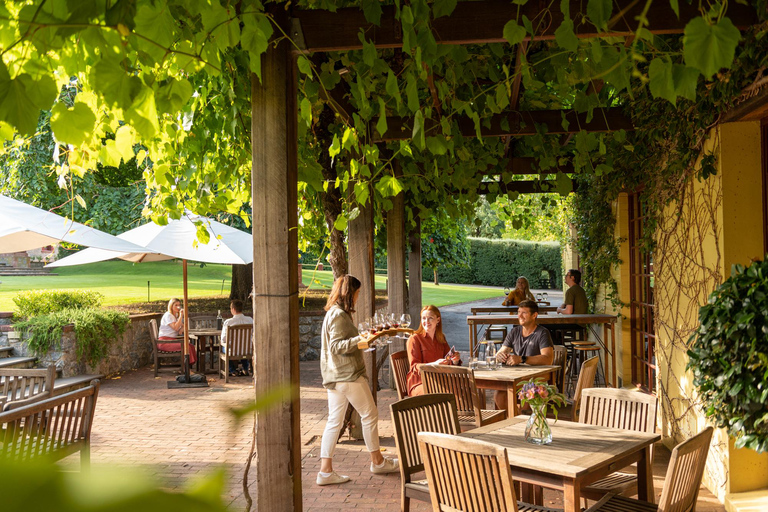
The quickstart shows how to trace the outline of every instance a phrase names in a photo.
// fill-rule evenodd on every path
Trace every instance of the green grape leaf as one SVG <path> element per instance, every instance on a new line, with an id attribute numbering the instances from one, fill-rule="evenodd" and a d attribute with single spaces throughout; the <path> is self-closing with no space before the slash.
<path id="1" fill-rule="evenodd" d="M 141 89 L 143 84 L 139 78 L 128 74 L 116 61 L 104 58 L 91 68 L 90 81 L 94 90 L 100 91 L 106 103 L 110 106 L 125 109 L 130 107 Z"/>
<path id="2" fill-rule="evenodd" d="M 672 74 L 676 93 L 679 96 L 692 101 L 695 101 L 698 82 L 699 71 L 691 67 L 685 66 L 681 64 L 673 64 Z"/>
<path id="3" fill-rule="evenodd" d="M 373 67 L 375 63 L 377 56 L 375 45 L 371 42 L 367 41 L 364 36 L 364 34 L 361 30 L 360 39 L 363 45 L 363 60 L 366 65 Z"/>
<path id="4" fill-rule="evenodd" d="M 174 115 L 184 107 L 192 95 L 193 91 L 192 86 L 188 80 L 183 78 L 178 80 L 172 79 L 166 84 L 160 87 L 155 94 L 155 98 L 158 110 L 163 113 L 168 113 Z"/>
<path id="5" fill-rule="evenodd" d="M 159 126 L 154 94 L 153 90 L 143 85 L 133 104 L 130 108 L 124 110 L 125 120 L 131 124 L 143 140 L 152 139 L 159 130 Z"/>
<path id="6" fill-rule="evenodd" d="M 104 145 L 101 148 L 99 154 L 99 162 L 106 166 L 119 167 L 121 160 L 120 152 L 117 148 L 115 140 L 110 139 L 105 141 Z"/>
<path id="7" fill-rule="evenodd" d="M 4 121 L 13 126 L 21 133 L 28 135 L 34 133 L 37 127 L 37 123 L 41 110 L 50 108 L 57 95 L 57 88 L 55 82 L 48 76 L 42 76 L 39 80 L 35 80 L 28 74 L 24 73 L 13 79 L 5 79 L 8 75 L 4 65 L 0 65 L 0 107 L 0 121 Z"/>
<path id="8" fill-rule="evenodd" d="M 330 146 L 329 150 L 329 154 L 332 158 L 336 156 L 340 153 L 341 149 L 340 141 L 339 140 L 338 135 L 334 135 L 331 146 Z"/>
<path id="9" fill-rule="evenodd" d="M 432 6 L 432 10 L 434 18 L 436 19 L 443 16 L 449 16 L 454 10 L 457 4 L 457 0 L 435 0 Z"/>
<path id="10" fill-rule="evenodd" d="M 382 137 L 387 133 L 387 127 L 386 106 L 383 98 L 379 97 L 378 100 L 380 109 L 379 110 L 379 118 L 376 125 L 376 129 Z"/>
<path id="11" fill-rule="evenodd" d="M 376 185 L 376 188 L 380 193 L 383 197 L 395 196 L 403 191 L 403 186 L 401 182 L 395 177 L 386 173 Z"/>
<path id="12" fill-rule="evenodd" d="M 683 43 L 684 47 L 684 59 L 686 64 L 701 71 L 704 77 L 709 80 L 720 68 L 729 68 L 733 62 L 736 48 L 741 38 L 740 32 L 728 18 L 722 18 L 714 25 L 709 23 L 702 17 L 696 17 L 687 24 L 684 31 Z"/>
<path id="13" fill-rule="evenodd" d="M 415 76 L 410 72 L 407 76 L 406 85 L 406 89 L 407 105 L 410 111 L 416 113 L 419 109 L 419 104 L 418 91 L 417 80 Z"/>
<path id="14" fill-rule="evenodd" d="M 176 21 L 171 14 L 169 7 L 166 2 L 158 2 L 156 6 L 150 3 L 143 3 L 137 12 L 135 19 L 135 34 L 142 36 L 138 41 L 139 48 L 151 56 L 156 62 L 160 62 L 172 45 L 176 36 Z"/>
<path id="15" fill-rule="evenodd" d="M 367 21 L 379 27 L 382 13 L 382 8 L 379 0 L 362 0 L 362 7 L 365 18 Z"/>
<path id="16" fill-rule="evenodd" d="M 610 20 L 612 12 L 612 0 L 588 0 L 587 5 L 587 16 L 592 23 L 599 29 L 603 30 L 607 30 L 607 22 Z"/>
<path id="17" fill-rule="evenodd" d="M 414 124 L 412 134 L 412 140 L 420 150 L 423 150 L 425 146 L 424 119 L 423 114 L 421 110 L 417 110 L 414 119 Z"/>
<path id="18" fill-rule="evenodd" d="M 354 189 L 356 200 L 359 204 L 365 204 L 369 197 L 370 191 L 367 183 L 357 182 L 354 187 Z"/>
<path id="19" fill-rule="evenodd" d="M 426 137 L 426 145 L 431 153 L 437 156 L 446 154 L 448 149 L 447 147 L 446 140 L 441 134 L 435 137 Z"/>
<path id="20" fill-rule="evenodd" d="M 300 116 L 305 122 L 309 127 L 312 122 L 312 104 L 308 98 L 304 97 L 301 101 L 300 106 Z"/>
<path id="21" fill-rule="evenodd" d="M 562 48 L 571 51 L 576 51 L 578 48 L 578 39 L 575 35 L 573 21 L 569 19 L 565 19 L 555 31 L 555 38 L 558 45 Z"/>
<path id="22" fill-rule="evenodd" d="M 670 5 L 676 16 L 679 20 L 679 4 L 678 0 L 670 0 Z"/>
<path id="23" fill-rule="evenodd" d="M 334 223 L 334 229 L 335 229 L 339 231 L 345 231 L 348 225 L 348 220 L 346 216 L 342 214 L 339 214 L 336 219 Z"/>
<path id="24" fill-rule="evenodd" d="M 649 88 L 651 93 L 654 98 L 662 98 L 666 99 L 675 105 L 677 96 L 673 76 L 673 67 L 671 62 L 663 58 L 655 58 L 651 63 L 649 69 Z"/>
<path id="25" fill-rule="evenodd" d="M 312 77 L 312 69 L 310 61 L 304 56 L 298 56 L 297 63 L 299 71 L 308 76 L 308 77 Z"/>
<path id="26" fill-rule="evenodd" d="M 515 45 L 521 43 L 525 39 L 526 35 L 526 29 L 518 24 L 516 20 L 509 20 L 505 25 L 503 31 L 503 37 L 508 41 L 510 45 Z"/>
<path id="27" fill-rule="evenodd" d="M 564 173 L 558 172 L 556 176 L 556 187 L 555 191 L 559 194 L 563 196 L 567 195 L 573 191 L 573 183 L 571 179 Z"/>
<path id="28" fill-rule="evenodd" d="M 93 130 L 96 122 L 96 117 L 93 111 L 85 104 L 80 102 L 76 102 L 73 108 L 69 109 L 63 101 L 59 101 L 52 110 L 50 124 L 56 138 L 59 142 L 64 142 L 78 146 L 91 139 Z"/>
<path id="29" fill-rule="evenodd" d="M 402 103 L 402 99 L 398 85 L 397 80 L 393 72 L 389 70 L 386 83 L 386 91 L 391 97 L 395 98 L 398 107 L 399 109 Z"/>
<path id="30" fill-rule="evenodd" d="M 125 163 L 135 156 L 133 149 L 133 145 L 130 126 L 124 125 L 117 129 L 115 140 L 115 147 Z"/>

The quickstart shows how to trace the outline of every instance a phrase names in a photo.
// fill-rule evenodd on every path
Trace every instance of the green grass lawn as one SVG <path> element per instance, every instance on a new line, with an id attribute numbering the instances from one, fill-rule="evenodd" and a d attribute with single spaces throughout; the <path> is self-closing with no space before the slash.
<path id="1" fill-rule="evenodd" d="M 182 262 L 158 262 L 137 264 L 121 261 L 109 261 L 80 266 L 64 267 L 53 270 L 58 276 L 0 277 L 0 311 L 12 311 L 16 308 L 13 299 L 20 291 L 50 289 L 85 289 L 97 291 L 105 296 L 103 305 L 113 305 L 147 301 L 147 282 L 149 282 L 149 299 L 154 301 L 182 295 Z M 225 297 L 230 293 L 231 267 L 226 265 L 206 265 L 202 267 L 190 264 L 188 268 L 189 297 L 206 297 L 222 295 L 222 283 Z M 423 286 L 423 303 L 441 306 L 487 298 L 503 296 L 503 291 L 499 289 L 466 286 L 436 285 L 425 282 Z M 333 274 L 329 271 L 305 271 L 303 273 L 303 283 L 314 288 L 331 287 Z M 386 276 L 376 276 L 376 287 L 382 289 L 386 287 Z"/>

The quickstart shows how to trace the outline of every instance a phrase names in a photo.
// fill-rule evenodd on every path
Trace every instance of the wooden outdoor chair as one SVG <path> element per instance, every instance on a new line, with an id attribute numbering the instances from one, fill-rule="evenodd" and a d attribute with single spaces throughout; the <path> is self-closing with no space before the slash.
<path id="1" fill-rule="evenodd" d="M 419 447 L 417 436 L 419 432 L 436 432 L 448 434 L 456 434 L 460 432 L 460 426 L 454 394 L 429 394 L 403 399 L 390 405 L 401 475 L 401 511 L 406 512 L 410 511 L 410 498 L 426 502 L 431 502 L 426 478 L 414 481 L 413 476 L 424 471 L 424 465 Z"/>
<path id="2" fill-rule="evenodd" d="M 657 400 L 654 396 L 642 393 L 619 389 L 599 388 L 592 388 L 582 390 L 579 423 L 623 429 L 648 433 L 654 433 L 656 429 Z M 636 493 L 637 483 L 637 475 L 628 473 L 616 472 L 581 489 L 582 494 L 586 499 L 598 500 L 607 493 L 618 494 L 630 496 Z"/>
<path id="3" fill-rule="evenodd" d="M 168 351 L 160 350 L 157 343 L 161 343 L 158 339 L 159 335 L 158 327 L 156 318 L 149 321 L 149 334 L 153 349 L 154 369 L 154 376 L 157 377 L 160 366 L 160 359 L 179 359 L 178 367 L 181 369 L 183 356 L 181 346 L 181 339 L 179 342 L 179 350 L 175 351 Z M 164 343 L 173 343 L 171 342 L 161 342 Z"/>
<path id="4" fill-rule="evenodd" d="M 566 347 L 562 345 L 557 345 L 553 347 L 554 356 L 552 364 L 561 368 L 557 372 L 555 378 L 555 383 L 559 392 L 563 393 L 565 392 L 564 388 L 565 374 L 567 366 L 567 353 L 568 351 Z"/>
<path id="5" fill-rule="evenodd" d="M 557 410 L 558 413 L 557 418 L 569 421 L 576 421 L 581 402 L 582 390 L 594 387 L 595 379 L 599 357 L 595 356 L 585 361 L 582 365 L 573 399 L 568 401 L 565 406 Z"/>
<path id="6" fill-rule="evenodd" d="M 553 512 L 557 510 L 517 501 L 514 484 L 506 451 L 504 447 L 474 439 L 469 439 L 447 434 L 422 432 L 418 434 L 418 440 L 427 476 L 433 511 L 488 512 Z"/>
<path id="7" fill-rule="evenodd" d="M 242 324 L 244 325 L 227 326 L 226 344 L 221 347 L 219 354 L 218 369 L 219 374 L 223 376 L 225 383 L 228 383 L 229 371 L 229 360 L 253 359 L 253 324 Z"/>
<path id="8" fill-rule="evenodd" d="M 407 375 L 409 368 L 409 364 L 406 350 L 401 351 L 395 352 L 390 355 L 390 368 L 393 375 L 399 400 L 405 399 L 408 395 Z"/>
<path id="9" fill-rule="evenodd" d="M 53 397 L 54 385 L 56 374 L 56 365 L 50 365 L 44 369 L 24 369 L 20 368 L 0 369 L 0 411 L 5 404 L 19 400 L 25 400 L 34 397 L 41 399 Z"/>
<path id="10" fill-rule="evenodd" d="M 631 512 L 691 512 L 695 510 L 699 491 L 708 453 L 709 446 L 713 430 L 712 426 L 708 428 L 690 439 L 679 444 L 673 450 L 663 486 L 662 494 L 658 505 L 613 494 L 607 495 L 586 511 L 588 512 L 610 512 L 614 511 Z"/>
<path id="11" fill-rule="evenodd" d="M 486 410 L 481 407 L 483 403 L 476 385 L 473 371 L 465 367 L 442 365 L 420 364 L 418 368 L 421 374 L 425 392 L 429 394 L 440 393 L 446 393 L 453 394 L 456 398 L 459 418 L 462 426 L 465 430 L 486 425 L 506 419 L 506 410 Z"/>
<path id="12" fill-rule="evenodd" d="M 99 387 L 99 380 L 94 380 L 85 388 L 42 400 L 35 398 L 6 404 L 4 412 L 0 413 L 0 458 L 13 462 L 39 457 L 46 457 L 50 460 L 58 460 L 80 451 L 81 471 L 88 470 L 90 463 L 90 437 Z"/>

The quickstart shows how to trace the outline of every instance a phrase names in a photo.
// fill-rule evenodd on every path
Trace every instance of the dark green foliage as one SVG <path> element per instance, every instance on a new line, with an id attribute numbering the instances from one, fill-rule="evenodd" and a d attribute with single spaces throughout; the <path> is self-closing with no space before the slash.
<path id="1" fill-rule="evenodd" d="M 703 402 L 707 405 L 706 414 L 713 419 L 718 427 L 726 428 L 735 439 L 736 447 L 745 447 L 761 452 L 768 451 L 768 260 L 755 262 L 745 269 L 741 264 L 733 267 L 732 274 L 710 297 L 707 305 L 703 306 L 699 312 L 700 328 L 691 336 L 688 369 L 693 372 L 695 385 Z"/>
<path id="2" fill-rule="evenodd" d="M 99 307 L 104 297 L 101 293 L 88 290 L 32 290 L 19 293 L 13 300 L 17 307 L 17 317 L 29 318 L 49 314 L 67 309 L 82 309 Z"/>
<path id="3" fill-rule="evenodd" d="M 30 335 L 28 346 L 36 354 L 44 354 L 52 349 L 60 349 L 63 327 L 70 324 L 75 324 L 77 359 L 96 366 L 107 354 L 111 342 L 116 341 L 125 331 L 129 321 L 129 317 L 127 313 L 116 311 L 89 308 L 87 309 L 66 309 L 46 315 L 36 316 L 26 321 L 14 324 L 16 328 Z"/>
<path id="4" fill-rule="evenodd" d="M 514 240 L 493 240 L 474 238 L 469 238 L 470 254 L 469 267 L 439 267 L 440 281 L 462 284 L 479 284 L 493 286 L 513 286 L 518 277 L 523 276 L 528 279 L 531 288 L 542 288 L 559 287 L 562 280 L 562 268 L 560 246 L 558 242 L 534 242 Z M 424 275 L 425 280 L 429 280 L 430 276 Z"/>

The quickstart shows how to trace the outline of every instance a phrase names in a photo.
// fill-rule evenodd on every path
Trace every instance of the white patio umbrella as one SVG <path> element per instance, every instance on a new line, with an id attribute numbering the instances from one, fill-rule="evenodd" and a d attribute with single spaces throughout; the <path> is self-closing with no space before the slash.
<path id="1" fill-rule="evenodd" d="M 96 229 L 0 194 L 0 252 L 5 253 L 24 251 L 58 243 L 62 241 L 90 247 L 126 252 L 142 250 L 140 246 Z"/>
<path id="2" fill-rule="evenodd" d="M 186 308 L 188 303 L 187 268 L 187 260 L 224 264 L 247 264 L 253 262 L 253 248 L 252 235 L 208 218 L 188 213 L 179 220 L 169 219 L 167 226 L 149 223 L 118 235 L 120 239 L 144 247 L 143 251 L 120 252 L 90 248 L 51 263 L 46 267 L 54 267 L 87 264 L 116 258 L 136 262 L 159 261 L 173 259 L 183 259 L 183 297 Z M 189 315 L 185 313 L 183 353 L 187 377 L 189 369 L 187 347 L 189 328 Z M 197 232 L 197 222 L 201 222 L 207 231 L 210 239 L 206 245 L 198 241 Z"/>

